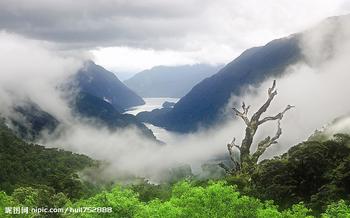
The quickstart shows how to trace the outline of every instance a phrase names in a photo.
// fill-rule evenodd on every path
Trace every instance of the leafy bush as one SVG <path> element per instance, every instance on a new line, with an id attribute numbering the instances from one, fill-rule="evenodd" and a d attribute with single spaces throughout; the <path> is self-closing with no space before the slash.
<path id="1" fill-rule="evenodd" d="M 306 217 L 310 211 L 301 204 L 295 205 L 292 209 L 280 212 L 277 207 L 271 201 L 263 202 L 256 198 L 240 195 L 235 186 L 231 186 L 222 181 L 209 183 L 206 187 L 199 186 L 195 186 L 189 182 L 183 181 L 175 185 L 172 190 L 172 194 L 169 200 L 163 201 L 156 199 L 147 203 L 141 202 L 138 198 L 138 194 L 130 190 L 119 187 L 114 188 L 111 192 L 104 192 L 86 200 L 82 200 L 73 204 L 73 207 L 82 207 L 86 206 L 93 207 L 113 207 L 113 213 L 101 215 L 103 217 L 135 217 L 142 218 L 155 217 L 153 218 L 174 217 L 213 218 L 215 217 L 222 218 L 226 217 L 231 218 L 237 217 L 242 218 L 246 217 L 248 218 L 257 217 L 261 218 L 274 217 L 288 217 L 293 218 Z M 77 217 L 96 217 L 96 214 L 88 214 L 77 214 Z"/>
<path id="2" fill-rule="evenodd" d="M 330 204 L 322 215 L 323 218 L 349 218 L 350 216 L 350 205 L 345 202 L 344 200 L 340 200 L 339 202 Z"/>
<path id="3" fill-rule="evenodd" d="M 99 214 L 103 217 L 122 217 L 124 218 L 133 217 L 136 212 L 142 207 L 142 203 L 140 202 L 136 193 L 129 189 L 127 189 L 117 186 L 111 192 L 104 191 L 90 198 L 81 200 L 77 202 L 70 206 L 74 208 L 85 207 L 113 207 L 113 213 L 105 213 Z M 78 217 L 92 217 L 90 218 L 96 217 L 96 213 L 76 213 L 71 216 Z"/>
<path id="4" fill-rule="evenodd" d="M 317 213 L 325 210 L 327 205 L 335 201 L 342 199 L 349 199 L 350 189 L 350 136 L 342 134 L 336 134 L 333 139 L 324 141 L 307 141 L 293 147 L 285 154 L 274 159 L 262 161 L 258 166 L 252 176 L 252 194 L 257 197 L 263 199 L 272 199 L 283 208 L 291 207 L 291 205 L 302 201 Z"/>

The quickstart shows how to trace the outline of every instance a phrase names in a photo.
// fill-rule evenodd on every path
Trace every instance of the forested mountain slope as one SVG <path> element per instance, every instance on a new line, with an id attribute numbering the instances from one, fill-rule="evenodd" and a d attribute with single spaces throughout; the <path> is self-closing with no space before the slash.
<path id="1" fill-rule="evenodd" d="M 7 128 L 2 119 L 0 125 L 0 190 L 6 191 L 8 193 L 12 193 L 13 190 L 21 186 L 44 187 L 53 189 L 55 193 L 62 192 L 73 198 L 77 198 L 83 195 L 83 184 L 78 178 L 77 173 L 85 168 L 95 165 L 94 161 L 85 155 L 81 155 L 55 148 L 46 148 L 40 145 L 26 143 L 15 135 L 11 130 Z"/>

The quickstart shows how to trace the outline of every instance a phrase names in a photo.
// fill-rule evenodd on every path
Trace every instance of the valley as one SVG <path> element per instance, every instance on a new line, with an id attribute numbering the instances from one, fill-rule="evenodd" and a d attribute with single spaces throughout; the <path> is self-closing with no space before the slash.
<path id="1" fill-rule="evenodd" d="M 77 1 L 73 4 L 63 0 L 51 4 L 31 2 L 21 7 L 12 2 L 0 3 L 0 49 L 0 175 L 0 217 L 54 217 L 197 218 L 285 218 L 345 218 L 350 216 L 350 103 L 347 98 L 350 94 L 349 80 L 350 32 L 350 8 L 343 2 L 317 3 L 318 11 L 313 4 L 295 8 L 283 1 L 258 3 L 254 1 L 255 12 L 247 2 L 176 2 L 124 2 L 107 0 L 99 3 Z M 118 75 L 134 75 L 123 82 Z"/>
<path id="2" fill-rule="evenodd" d="M 179 99 L 175 98 L 143 98 L 145 102 L 145 104 L 143 105 L 130 108 L 123 113 L 125 113 L 129 114 L 136 115 L 141 112 L 145 112 L 154 110 L 155 109 L 159 109 L 163 108 L 163 104 L 166 102 L 172 102 L 176 103 Z M 167 143 L 171 142 L 172 139 L 173 141 L 172 133 L 163 128 L 155 126 L 149 123 L 144 123 L 148 129 L 149 128 L 152 131 L 156 138 L 161 141 Z"/>

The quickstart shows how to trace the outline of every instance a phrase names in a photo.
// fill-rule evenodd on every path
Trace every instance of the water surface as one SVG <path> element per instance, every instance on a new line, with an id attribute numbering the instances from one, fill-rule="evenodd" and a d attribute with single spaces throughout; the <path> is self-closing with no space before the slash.
<path id="1" fill-rule="evenodd" d="M 139 112 L 148 111 L 152 111 L 153 109 L 162 108 L 162 104 L 166 101 L 171 102 L 176 102 L 180 99 L 178 98 L 143 98 L 145 102 L 145 104 L 143 105 L 133 107 L 128 109 L 125 113 L 131 114 L 134 115 L 138 114 Z"/>
<path id="2" fill-rule="evenodd" d="M 180 99 L 176 98 L 144 98 L 145 104 L 143 105 L 138 106 L 134 107 L 128 109 L 125 113 L 135 115 L 141 112 L 146 111 L 151 111 L 158 108 L 162 108 L 162 104 L 166 101 L 171 102 L 176 102 Z M 164 142 L 169 142 L 171 139 L 171 133 L 163 128 L 159 127 L 153 125 L 148 123 L 143 123 L 150 129 L 151 129 L 156 138 Z"/>

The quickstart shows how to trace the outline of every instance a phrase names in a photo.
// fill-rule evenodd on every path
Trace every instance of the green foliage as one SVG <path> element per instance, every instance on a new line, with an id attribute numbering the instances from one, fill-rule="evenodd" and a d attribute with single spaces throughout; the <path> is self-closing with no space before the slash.
<path id="1" fill-rule="evenodd" d="M 183 217 L 214 218 L 222 218 L 226 217 L 231 218 L 246 218 L 288 217 L 292 218 L 307 217 L 310 210 L 305 208 L 303 204 L 299 204 L 288 210 L 280 212 L 277 207 L 271 201 L 263 202 L 255 198 L 242 195 L 236 191 L 236 187 L 228 185 L 223 181 L 209 183 L 207 186 L 196 186 L 189 182 L 184 181 L 173 186 L 172 193 L 170 199 L 163 201 L 156 199 L 146 203 L 139 200 L 137 194 L 129 189 L 124 189 L 120 187 L 116 187 L 110 192 L 103 192 L 91 198 L 76 202 L 72 207 L 113 207 L 113 213 L 100 214 L 101 217 L 130 217 L 147 218 L 151 217 L 158 218 L 165 218 L 170 217 L 179 218 Z M 81 213 L 74 216 L 77 217 L 97 217 L 96 214 Z"/>
<path id="2" fill-rule="evenodd" d="M 350 216 L 350 205 L 349 205 L 343 200 L 338 201 L 340 202 L 334 203 L 333 203 L 327 207 L 327 210 L 322 215 L 323 218 L 349 218 Z"/>
<path id="3" fill-rule="evenodd" d="M 39 188 L 25 187 L 21 187 L 16 189 L 15 189 L 11 196 L 15 201 L 18 204 L 23 205 L 27 207 L 37 207 L 56 208 L 65 206 L 66 204 L 70 202 L 70 201 L 66 195 L 62 193 L 58 193 L 56 194 L 52 188 L 46 187 Z"/>
<path id="4" fill-rule="evenodd" d="M 325 141 L 306 141 L 292 148 L 285 154 L 274 159 L 262 161 L 252 175 L 252 194 L 262 199 L 271 199 L 278 203 L 283 208 L 291 207 L 291 205 L 302 201 L 317 212 L 325 211 L 327 205 L 335 201 L 342 199 L 349 199 L 350 189 L 350 136 L 342 134 L 336 134 L 333 139 Z"/>
<path id="5" fill-rule="evenodd" d="M 288 209 L 282 213 L 283 216 L 281 217 L 288 218 L 311 218 L 314 216 L 307 215 L 312 212 L 311 210 L 305 207 L 303 203 L 299 203 L 291 206 L 293 207 L 290 209 Z"/>
<path id="6" fill-rule="evenodd" d="M 14 199 L 10 196 L 8 196 L 5 192 L 1 191 L 0 194 L 0 217 L 5 217 L 3 218 L 11 217 L 5 213 L 5 207 L 9 207 L 16 206 L 15 203 Z"/>
<path id="7" fill-rule="evenodd" d="M 130 186 L 130 189 L 139 194 L 139 199 L 144 202 L 148 202 L 155 199 L 166 200 L 170 198 L 171 192 L 171 188 L 169 184 L 160 184 L 158 185 L 149 183 L 149 182 L 144 180 L 140 183 L 134 184 Z"/>
<path id="8" fill-rule="evenodd" d="M 102 217 L 121 217 L 125 218 L 132 217 L 141 206 L 142 205 L 138 198 L 137 194 L 131 190 L 122 188 L 117 186 L 110 192 L 103 191 L 95 196 L 90 198 L 81 200 L 75 203 L 71 206 L 75 208 L 84 207 L 113 207 L 113 213 L 103 213 Z M 76 213 L 73 217 L 97 217 L 96 213 Z"/>
<path id="9" fill-rule="evenodd" d="M 43 185 L 51 187 L 55 190 L 55 193 L 63 192 L 72 199 L 79 198 L 83 195 L 84 191 L 83 183 L 80 181 L 76 173 L 84 168 L 95 164 L 93 160 L 86 156 L 75 154 L 74 153 L 53 148 L 46 148 L 42 146 L 34 144 L 29 144 L 20 139 L 1 122 L 0 127 L 0 190 L 3 190 L 10 195 L 17 187 L 26 186 L 39 187 Z"/>
<path id="10" fill-rule="evenodd" d="M 9 196 L 4 192 L 0 192 L 0 217 L 45 217 L 45 215 L 36 214 L 31 212 L 31 208 L 58 208 L 63 207 L 68 204 L 71 204 L 68 198 L 65 194 L 61 193 L 56 193 L 58 194 L 53 193 L 53 189 L 48 187 L 43 187 L 38 189 L 30 187 L 22 187 L 15 189 L 11 196 Z M 22 213 L 20 215 L 16 215 L 9 213 L 5 213 L 5 207 L 16 208 L 24 208 L 28 207 L 28 214 Z M 50 217 L 55 217 L 60 216 L 57 214 L 50 214 Z"/>
<path id="11" fill-rule="evenodd" d="M 4 213 L 4 208 L 10 206 L 17 207 L 21 206 L 38 207 L 69 207 L 74 208 L 89 207 L 112 208 L 112 212 L 94 213 L 71 212 L 67 214 L 61 214 L 57 216 L 70 217 L 84 217 L 88 218 L 101 217 L 121 217 L 126 218 L 130 217 L 143 218 L 185 218 L 189 217 L 208 218 L 278 218 L 302 218 L 307 217 L 312 218 L 310 209 L 306 208 L 303 203 L 294 204 L 291 208 L 281 211 L 278 208 L 272 201 L 262 201 L 256 198 L 242 195 L 237 191 L 235 186 L 227 185 L 224 181 L 210 182 L 205 186 L 199 186 L 187 181 L 176 183 L 172 188 L 172 192 L 171 197 L 167 200 L 163 200 L 155 199 L 148 202 L 142 202 L 139 198 L 139 194 L 130 189 L 117 186 L 110 191 L 104 191 L 92 197 L 72 203 L 63 193 L 54 194 L 49 188 L 36 189 L 29 187 L 24 187 L 16 189 L 10 197 L 4 192 L 0 192 L 0 217 L 6 217 Z M 322 217 L 328 218 L 339 217 L 350 217 L 350 206 L 344 201 L 339 201 L 328 206 Z M 34 217 L 33 213 L 25 217 Z"/>
<path id="12" fill-rule="evenodd" d="M 79 208 L 83 207 L 98 208 L 112 208 L 112 214 L 107 211 L 96 213 L 79 212 L 66 214 L 49 214 L 53 217 L 129 217 L 144 218 L 148 217 L 163 218 L 171 217 L 182 218 L 192 217 L 205 218 L 225 217 L 240 218 L 248 217 L 265 218 L 275 217 L 280 218 L 294 218 L 311 217 L 316 214 L 326 218 L 341 217 L 350 218 L 350 207 L 348 202 L 350 195 L 350 136 L 342 134 L 337 134 L 330 140 L 326 140 L 320 135 L 314 137 L 312 141 L 306 141 L 290 149 L 285 155 L 269 160 L 265 160 L 258 164 L 252 175 L 238 174 L 225 178 L 226 181 L 183 181 L 172 185 L 173 181 L 180 179 L 194 178 L 189 166 L 182 166 L 166 173 L 167 183 L 161 184 L 151 184 L 146 181 L 124 187 L 119 186 L 101 192 L 100 187 L 81 181 L 76 173 L 87 167 L 94 166 L 95 162 L 88 157 L 57 149 L 49 149 L 42 146 L 27 143 L 18 138 L 0 121 L 0 191 L 0 213 L 0 217 L 13 217 L 4 213 L 4 207 L 34 207 L 57 208 L 66 207 Z M 209 167 L 210 174 L 215 174 L 215 167 Z M 21 217 L 34 217 L 36 214 L 29 214 Z"/>

